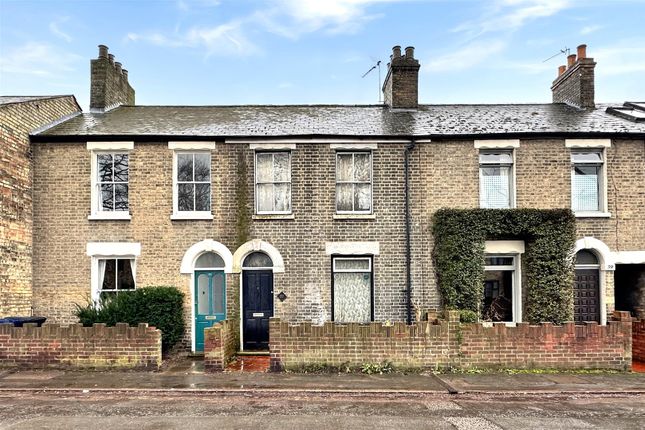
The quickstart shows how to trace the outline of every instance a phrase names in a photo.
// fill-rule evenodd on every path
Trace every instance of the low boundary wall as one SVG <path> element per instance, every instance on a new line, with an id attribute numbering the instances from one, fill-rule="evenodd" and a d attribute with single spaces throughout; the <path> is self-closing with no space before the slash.
<path id="1" fill-rule="evenodd" d="M 293 325 L 273 317 L 270 322 L 270 342 L 271 370 L 276 371 L 302 368 L 309 365 L 344 366 L 357 367 L 367 363 L 389 362 L 401 369 L 460 368 L 488 368 L 616 369 L 626 370 L 631 368 L 632 350 L 632 322 L 627 312 L 616 312 L 613 320 L 604 327 L 592 322 L 579 325 L 567 322 L 559 327 L 547 322 L 536 326 L 520 322 L 514 327 L 499 322 L 487 328 L 483 323 L 460 324 L 458 312 L 448 311 L 446 320 L 437 320 L 407 325 L 398 322 L 388 327 L 380 323 L 362 324 L 337 324 L 330 322 L 320 326 L 304 323 Z"/>
<path id="2" fill-rule="evenodd" d="M 235 320 L 225 320 L 215 324 L 211 327 L 204 330 L 204 366 L 207 371 L 222 371 L 235 355 L 239 349 L 239 322 Z"/>
<path id="3" fill-rule="evenodd" d="M 120 323 L 113 327 L 108 327 L 104 324 L 95 324 L 91 327 L 84 327 L 80 324 L 65 326 L 50 323 L 38 328 L 35 324 L 27 324 L 22 327 L 14 327 L 10 324 L 0 324 L 0 366 L 5 367 L 59 368 L 67 369 L 84 368 L 88 369 L 109 368 L 157 368 L 162 364 L 161 343 L 161 331 L 146 324 L 140 324 L 135 327 Z"/>
<path id="4" fill-rule="evenodd" d="M 632 352 L 633 360 L 645 363 L 645 319 L 642 319 L 633 321 L 632 346 Z"/>

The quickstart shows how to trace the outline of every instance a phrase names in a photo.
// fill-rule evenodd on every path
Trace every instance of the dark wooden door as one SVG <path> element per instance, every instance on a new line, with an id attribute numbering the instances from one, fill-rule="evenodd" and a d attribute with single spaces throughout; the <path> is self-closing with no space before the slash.
<path id="1" fill-rule="evenodd" d="M 243 344 L 245 350 L 268 350 L 269 344 L 269 318 L 273 316 L 273 272 L 270 270 L 243 270 Z"/>
<path id="2" fill-rule="evenodd" d="M 599 271 L 596 269 L 575 269 L 574 296 L 574 322 L 579 323 L 586 321 L 595 321 L 600 322 L 600 302 L 599 279 Z"/>

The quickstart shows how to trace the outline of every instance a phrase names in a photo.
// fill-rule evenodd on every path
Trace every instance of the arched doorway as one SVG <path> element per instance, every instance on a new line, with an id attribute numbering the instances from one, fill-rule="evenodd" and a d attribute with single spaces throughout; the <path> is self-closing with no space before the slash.
<path id="1" fill-rule="evenodd" d="M 226 281 L 224 269 L 225 265 L 224 261 L 221 256 L 213 252 L 205 252 L 195 259 L 193 292 L 194 304 L 195 351 L 204 351 L 204 329 L 212 326 L 217 322 L 226 319 Z"/>
<path id="2" fill-rule="evenodd" d="M 574 322 L 579 323 L 587 321 L 593 321 L 600 322 L 601 307 L 600 286 L 600 265 L 598 257 L 590 250 L 584 249 L 577 252 L 575 258 L 574 302 Z"/>
<path id="3" fill-rule="evenodd" d="M 249 254 L 245 257 L 242 263 L 242 344 L 243 350 L 264 351 L 269 349 L 269 320 L 273 315 L 274 310 L 273 297 L 273 261 L 265 252 L 257 251 Z"/>

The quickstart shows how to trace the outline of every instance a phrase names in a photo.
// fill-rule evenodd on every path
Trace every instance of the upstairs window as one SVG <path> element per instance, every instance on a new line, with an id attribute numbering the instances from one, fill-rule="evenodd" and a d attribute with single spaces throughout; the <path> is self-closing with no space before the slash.
<path id="1" fill-rule="evenodd" d="M 177 152 L 175 155 L 176 164 L 175 169 L 175 213 L 206 213 L 210 215 L 211 207 L 211 153 L 203 152 L 190 153 L 186 152 Z"/>
<path id="2" fill-rule="evenodd" d="M 599 150 L 576 150 L 571 152 L 572 172 L 572 210 L 577 213 L 592 212 L 603 212 L 605 204 L 602 191 L 604 186 L 603 169 L 604 165 L 603 152 L 600 148 Z"/>
<path id="3" fill-rule="evenodd" d="M 372 153 L 364 151 L 362 152 L 337 152 L 336 157 L 336 213 L 347 213 L 368 214 L 372 213 Z"/>
<path id="4" fill-rule="evenodd" d="M 513 188 L 514 184 L 513 151 L 501 151 L 481 151 L 479 155 L 480 175 L 480 208 L 505 209 L 514 207 Z"/>
<path id="5" fill-rule="evenodd" d="M 129 211 L 128 196 L 128 182 L 129 158 L 128 154 L 118 153 L 99 153 L 96 155 L 97 163 L 97 175 L 96 182 L 98 201 L 98 211 Z"/>
<path id="6" fill-rule="evenodd" d="M 292 212 L 291 197 L 291 154 L 288 150 L 279 152 L 255 152 L 255 188 L 256 210 L 256 214 L 288 214 Z"/>

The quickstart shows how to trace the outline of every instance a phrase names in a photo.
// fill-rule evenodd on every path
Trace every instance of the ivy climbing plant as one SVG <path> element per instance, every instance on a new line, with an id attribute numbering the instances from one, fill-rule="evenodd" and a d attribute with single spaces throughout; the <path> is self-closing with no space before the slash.
<path id="1" fill-rule="evenodd" d="M 486 240 L 524 240 L 526 248 L 522 260 L 523 272 L 526 276 L 522 283 L 525 291 L 525 319 L 532 323 L 545 322 L 560 323 L 573 320 L 573 252 L 576 238 L 574 214 L 568 209 L 545 210 L 533 209 L 441 209 L 433 216 L 433 233 L 435 241 L 433 255 L 439 288 L 444 305 L 449 308 L 479 312 L 483 297 L 484 277 L 484 249 Z"/>

